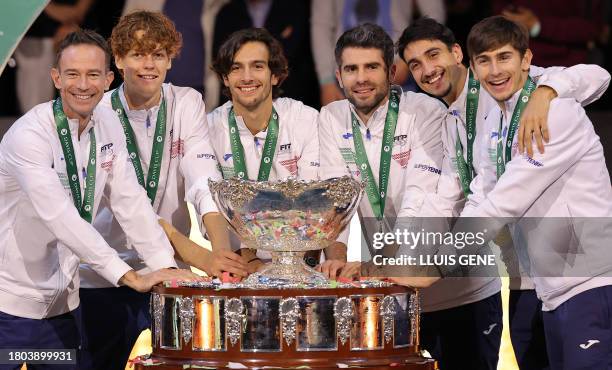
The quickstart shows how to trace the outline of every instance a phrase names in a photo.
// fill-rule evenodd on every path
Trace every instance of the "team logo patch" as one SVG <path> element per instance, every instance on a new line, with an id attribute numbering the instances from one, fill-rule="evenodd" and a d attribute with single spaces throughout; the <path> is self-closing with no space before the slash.
<path id="1" fill-rule="evenodd" d="M 406 168 L 410 158 L 411 152 L 409 149 L 408 151 L 400 152 L 401 153 L 392 154 L 392 158 L 403 168 L 405 169 Z"/>
<path id="2" fill-rule="evenodd" d="M 221 171 L 223 176 L 223 178 L 229 178 L 234 177 L 235 173 L 234 169 L 233 167 L 225 166 L 220 166 Z"/>
<path id="3" fill-rule="evenodd" d="M 297 163 L 300 158 L 301 157 L 295 157 L 291 159 L 283 160 L 279 161 L 280 164 L 291 173 L 292 176 L 296 176 L 298 171 L 298 168 Z"/>
<path id="4" fill-rule="evenodd" d="M 355 162 L 355 154 L 351 148 L 339 148 L 341 155 L 346 163 L 349 164 L 354 164 Z"/>
<path id="5" fill-rule="evenodd" d="M 59 172 L 56 172 L 61 183 L 64 189 L 70 189 L 70 187 L 67 174 Z"/>
<path id="6" fill-rule="evenodd" d="M 394 137 L 394 146 L 399 145 L 405 145 L 407 142 L 407 135 L 405 134 L 401 134 L 403 135 L 398 135 Z"/>
<path id="7" fill-rule="evenodd" d="M 113 143 L 109 143 L 109 144 L 102 145 L 100 149 L 101 154 L 108 155 L 112 155 L 114 152 L 113 147 Z"/>
<path id="8" fill-rule="evenodd" d="M 232 157 L 232 154 L 230 153 L 226 153 L 223 157 L 224 161 L 228 162 L 227 161 Z"/>
<path id="9" fill-rule="evenodd" d="M 171 147 L 171 158 L 175 158 L 178 156 L 184 156 L 184 140 L 180 139 L 177 140 L 172 142 Z"/>
<path id="10" fill-rule="evenodd" d="M 100 166 L 104 171 L 109 172 L 112 170 L 114 161 L 116 157 L 116 156 L 114 153 L 109 160 L 102 162 Z"/>
<path id="11" fill-rule="evenodd" d="M 290 151 L 291 149 L 291 143 L 286 143 L 288 144 L 283 144 L 279 146 L 279 153 L 284 153 L 282 152 Z"/>
<path id="12" fill-rule="evenodd" d="M 348 132 L 342 135 L 343 138 L 348 140 L 349 139 L 354 135 L 350 132 Z"/>

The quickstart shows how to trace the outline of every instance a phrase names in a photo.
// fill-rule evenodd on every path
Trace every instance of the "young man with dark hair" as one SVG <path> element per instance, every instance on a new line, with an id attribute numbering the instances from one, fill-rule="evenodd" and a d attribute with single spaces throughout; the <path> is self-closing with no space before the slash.
<path id="1" fill-rule="evenodd" d="M 127 144 L 131 168 L 173 244 L 179 258 L 184 262 L 206 272 L 210 276 L 220 276 L 224 270 L 242 276 L 246 276 L 246 266 L 238 255 L 228 250 L 229 240 L 225 221 L 217 210 L 207 185 L 208 178 L 221 178 L 210 142 L 202 95 L 191 88 L 174 86 L 163 81 L 181 47 L 181 36 L 167 17 L 158 12 L 139 11 L 123 16 L 113 30 L 110 40 L 116 64 L 124 79 L 121 86 L 105 95 L 100 104 L 113 110 L 119 119 L 118 125 Z M 150 327 L 150 295 L 113 287 L 100 278 L 90 265 L 82 264 L 81 269 L 81 289 L 83 333 L 82 369 L 115 369 L 124 367 L 134 344 L 142 331 Z M 94 225 L 128 265 L 138 271 L 147 268 L 133 247 L 133 241 L 124 233 L 118 217 L 114 217 L 111 205 L 103 198 L 101 210 Z M 189 240 L 191 225 L 186 200 L 193 204 L 213 247 L 212 253 Z"/>
<path id="2" fill-rule="evenodd" d="M 319 131 L 321 151 L 321 178 L 329 178 L 348 175 L 366 183 L 366 192 L 359 205 L 359 215 L 363 234 L 369 243 L 375 233 L 392 230 L 399 218 L 423 215 L 423 205 L 428 194 L 435 192 L 439 177 L 442 160 L 441 129 L 445 110 L 440 102 L 423 94 L 402 91 L 391 83 L 395 70 L 393 63 L 394 47 L 391 39 L 380 26 L 367 23 L 346 31 L 337 41 L 335 51 L 337 64 L 336 77 L 348 99 L 331 103 L 322 108 L 319 117 Z M 319 269 L 330 278 L 347 275 L 350 268 L 345 267 L 347 252 L 348 228 L 339 237 L 332 247 L 333 257 L 321 265 Z M 375 256 L 372 247 L 368 244 L 370 256 Z"/>
<path id="3" fill-rule="evenodd" d="M 526 243 L 516 244 L 516 248 L 526 248 L 530 272 L 538 297 L 542 300 L 543 320 L 550 369 L 596 369 L 611 363 L 610 310 L 612 303 L 612 261 L 609 256 L 607 245 L 612 238 L 612 191 L 601 144 L 583 108 L 573 99 L 557 98 L 552 101 L 547 118 L 550 135 L 549 142 L 544 144 L 545 152 L 529 156 L 519 154 L 516 135 L 521 114 L 536 85 L 529 75 L 531 58 L 526 30 L 500 16 L 487 18 L 473 27 L 467 40 L 471 66 L 478 81 L 496 102 L 484 120 L 478 174 L 470 186 L 471 193 L 454 230 L 485 230 L 487 239 L 494 237 L 508 222 L 513 222 L 513 235 L 521 233 Z M 400 278 L 395 280 L 408 285 L 425 286 L 437 280 L 432 278 Z M 474 252 L 443 245 L 436 253 L 442 255 L 458 255 Z M 442 277 L 455 273 L 456 266 L 439 266 Z"/>
<path id="4" fill-rule="evenodd" d="M 407 64 L 419 87 L 427 93 L 443 100 L 449 106 L 443 138 L 445 149 L 445 162 L 438 190 L 447 202 L 441 200 L 434 206 L 447 205 L 441 212 L 446 216 L 456 215 L 462 209 L 464 197 L 469 194 L 469 186 L 479 165 L 478 143 L 482 138 L 484 119 L 495 103 L 489 94 L 479 86 L 471 71 L 463 65 L 461 48 L 456 42 L 452 31 L 443 25 L 431 19 L 424 18 L 418 20 L 404 31 L 398 42 L 398 53 Z M 610 77 L 606 71 L 596 66 L 582 65 L 568 68 L 550 68 L 546 70 L 532 66 L 529 74 L 538 80 L 539 86 L 532 95 L 524 113 L 519 131 L 519 147 L 526 147 L 530 157 L 533 132 L 539 147 L 542 151 L 542 136 L 548 138 L 546 119 L 550 102 L 556 95 L 572 97 L 587 104 L 601 96 L 607 87 Z M 511 246 L 507 246 L 502 253 L 506 262 L 510 264 L 510 324 L 514 350 L 522 369 L 542 369 L 547 367 L 547 361 L 538 300 L 533 289 L 533 284 L 522 269 L 519 273 L 516 257 Z M 500 286 L 497 282 L 495 290 L 481 289 L 487 278 L 471 280 L 461 288 L 471 290 L 473 294 L 462 295 L 463 301 L 446 302 L 459 308 L 475 294 L 480 296 L 498 294 Z M 428 342 L 428 322 L 446 325 L 441 318 L 450 306 L 444 307 L 433 305 L 433 314 L 424 314 L 422 338 L 423 344 Z M 443 281 L 431 289 L 439 289 L 433 297 L 456 296 L 458 287 Z M 428 312 L 428 296 L 424 294 L 424 310 Z M 501 328 L 494 333 L 499 337 Z M 443 291 L 445 284 L 450 288 Z M 487 325 L 486 320 L 482 319 L 483 325 Z"/>
<path id="5" fill-rule="evenodd" d="M 223 43 L 213 63 L 213 67 L 231 100 L 208 114 L 208 120 L 212 145 L 224 178 L 235 177 L 263 181 L 284 179 L 291 176 L 306 180 L 318 178 L 319 156 L 319 144 L 317 128 L 317 111 L 296 100 L 279 97 L 281 93 L 280 87 L 289 72 L 281 44 L 262 28 L 252 28 L 235 32 Z M 249 263 L 249 272 L 261 266 L 261 260 L 250 250 L 242 248 L 241 253 Z M 232 249 L 238 248 L 239 243 L 235 238 L 232 242 Z M 268 258 L 269 254 L 258 252 L 259 257 Z"/>
<path id="6" fill-rule="evenodd" d="M 144 193 L 139 186 L 130 166 L 119 122 L 111 110 L 96 106 L 114 77 L 109 68 L 110 53 L 104 38 L 91 31 L 77 31 L 67 36 L 59 46 L 57 64 L 51 71 L 51 77 L 61 96 L 56 100 L 38 105 L 17 121 L 5 135 L 0 146 L 0 199 L 4 205 L 1 212 L 0 229 L 3 240 L 0 244 L 0 347 L 20 349 L 79 349 L 80 339 L 77 328 L 80 321 L 78 263 L 82 259 L 113 286 L 124 284 L 139 292 L 149 291 L 152 286 L 164 280 L 198 278 L 189 271 L 167 269 L 176 267 L 172 249 Z M 104 192 L 121 224 L 150 269 L 158 271 L 142 275 L 127 265 L 92 226 Z M 78 364 L 57 365 L 63 369 L 80 368 Z M 22 365 L 5 365 L 1 369 L 18 368 Z M 32 365 L 36 368 L 52 368 L 52 365 Z"/>

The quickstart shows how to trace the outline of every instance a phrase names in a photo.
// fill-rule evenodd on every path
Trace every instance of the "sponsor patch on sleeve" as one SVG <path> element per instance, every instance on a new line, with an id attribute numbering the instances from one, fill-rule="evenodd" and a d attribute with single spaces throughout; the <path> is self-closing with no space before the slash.
<path id="1" fill-rule="evenodd" d="M 216 156 L 214 154 L 206 153 L 199 153 L 196 155 L 197 159 L 201 159 L 216 160 Z"/>
<path id="2" fill-rule="evenodd" d="M 525 160 L 532 165 L 536 167 L 543 167 L 543 163 L 539 161 L 527 156 L 528 155 L 524 155 Z"/>
<path id="3" fill-rule="evenodd" d="M 431 166 L 424 164 L 415 164 L 414 168 L 417 169 L 427 172 L 435 173 L 437 174 L 441 174 L 441 170 L 432 166 Z"/>

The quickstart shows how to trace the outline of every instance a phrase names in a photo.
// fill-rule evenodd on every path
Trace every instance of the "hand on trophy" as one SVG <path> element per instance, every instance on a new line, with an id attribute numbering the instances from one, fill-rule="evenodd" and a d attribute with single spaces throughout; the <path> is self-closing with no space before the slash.
<path id="1" fill-rule="evenodd" d="M 246 265 L 246 270 L 249 275 L 256 272 L 260 271 L 265 265 L 265 264 L 261 259 L 256 256 L 256 250 L 247 248 L 241 248 L 238 253 L 239 253 L 243 261 Z"/>
<path id="2" fill-rule="evenodd" d="M 248 274 L 248 269 L 247 265 L 243 260 L 241 256 L 229 250 L 213 250 L 203 263 L 204 270 L 208 276 L 214 276 L 221 277 L 225 271 L 240 279 L 246 277 Z"/>
<path id="3" fill-rule="evenodd" d="M 329 259 L 318 265 L 315 268 L 316 271 L 323 273 L 328 279 L 335 280 L 337 279 L 338 275 L 347 264 L 347 262 L 342 260 L 333 259 Z"/>
<path id="4" fill-rule="evenodd" d="M 147 292 L 151 290 L 154 285 L 167 281 L 177 280 L 184 281 L 200 281 L 204 279 L 196 274 L 188 270 L 180 269 L 161 269 L 147 274 L 141 275 L 132 270 L 128 271 L 120 280 L 120 283 L 126 285 L 139 292 Z"/>
<path id="5" fill-rule="evenodd" d="M 355 262 L 347 262 L 343 267 L 340 272 L 338 279 L 359 279 L 362 275 L 362 263 L 359 261 Z"/>
<path id="6" fill-rule="evenodd" d="M 224 270 L 240 278 L 247 276 L 247 265 L 238 254 L 226 249 L 221 249 L 210 251 L 200 246 L 181 233 L 169 223 L 161 218 L 159 222 L 166 234 L 180 259 L 186 263 L 205 272 L 209 276 L 221 276 Z"/>

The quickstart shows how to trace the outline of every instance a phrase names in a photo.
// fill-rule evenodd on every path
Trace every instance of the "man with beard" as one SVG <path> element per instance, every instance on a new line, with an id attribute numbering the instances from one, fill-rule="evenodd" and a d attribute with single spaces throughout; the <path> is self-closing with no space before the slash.
<path id="1" fill-rule="evenodd" d="M 174 86 L 163 82 L 181 46 L 180 35 L 167 17 L 158 12 L 140 11 L 123 16 L 113 30 L 110 41 L 116 64 L 124 79 L 124 84 L 104 96 L 100 104 L 115 111 L 130 156 L 131 168 L 148 197 L 150 203 L 162 222 L 181 260 L 204 271 L 210 276 L 221 276 L 224 270 L 242 276 L 246 276 L 246 266 L 236 254 L 227 250 L 229 241 L 225 221 L 216 208 L 207 185 L 208 178 L 220 178 L 214 154 L 210 144 L 202 95 L 191 88 Z M 83 333 L 82 369 L 115 369 L 124 367 L 134 344 L 142 331 L 150 327 L 150 295 L 112 287 L 95 272 L 90 265 L 82 264 L 81 269 L 81 289 Z M 112 206 L 103 198 L 101 209 L 94 225 L 114 249 L 118 251 L 125 262 L 138 271 L 146 268 L 112 211 Z M 194 205 L 213 247 L 212 253 L 186 238 L 191 228 L 186 199 Z"/>
<path id="2" fill-rule="evenodd" d="M 404 31 L 398 42 L 398 53 L 407 64 L 419 87 L 427 93 L 443 100 L 448 107 L 443 143 L 445 147 L 445 160 L 438 192 L 443 197 L 431 206 L 442 206 L 441 215 L 448 217 L 457 215 L 461 210 L 480 159 L 478 142 L 483 139 L 482 134 L 485 117 L 497 103 L 480 85 L 471 71 L 462 64 L 463 57 L 461 47 L 456 43 L 452 30 L 432 19 L 424 18 L 418 20 Z M 423 291 L 423 311 L 421 344 L 441 360 L 441 364 L 455 368 L 463 368 L 464 360 L 461 352 L 457 352 L 457 342 L 465 341 L 465 331 L 458 327 L 456 313 L 490 296 L 499 296 L 500 284 L 497 278 L 471 278 L 459 283 L 455 280 L 445 279 Z M 580 65 L 568 68 L 551 68 L 547 69 L 531 66 L 529 74 L 540 85 L 533 93 L 523 114 L 518 136 L 519 147 L 527 147 L 528 157 L 532 157 L 532 132 L 539 148 L 543 152 L 543 140 L 548 141 L 547 117 L 551 100 L 557 96 L 573 98 L 586 105 L 600 97 L 608 86 L 610 75 L 599 66 Z M 510 242 L 501 251 L 510 270 L 510 331 L 516 357 L 521 369 L 543 369 L 548 367 L 542 325 L 541 304 L 536 296 L 533 284 L 523 271 L 518 271 L 518 263 Z M 480 316 L 477 335 L 495 337 L 498 344 L 501 333 L 501 321 L 497 322 L 499 327 L 487 330 L 491 322 Z M 499 348 L 475 346 L 476 350 L 484 351 L 492 358 L 487 368 L 496 368 L 496 359 Z M 444 328 L 455 326 L 456 340 L 439 340 Z M 501 319 L 501 306 L 496 304 L 495 308 Z"/>
<path id="3" fill-rule="evenodd" d="M 321 178 L 329 178 L 348 175 L 366 183 L 366 192 L 359 206 L 359 215 L 364 236 L 370 241 L 375 233 L 392 230 L 398 217 L 412 217 L 424 214 L 423 205 L 428 194 L 435 193 L 439 178 L 442 159 L 441 129 L 445 111 L 440 102 L 423 94 L 403 91 L 390 83 L 396 70 L 393 64 L 394 50 L 392 40 L 380 26 L 367 23 L 346 31 L 337 41 L 335 51 L 337 68 L 336 77 L 348 99 L 331 103 L 322 108 L 319 117 L 319 131 L 321 151 Z M 349 230 L 347 228 L 330 248 L 334 250 L 334 258 L 326 260 L 318 269 L 333 279 L 345 265 Z"/>
<path id="4" fill-rule="evenodd" d="M 126 285 L 139 292 L 146 292 L 162 280 L 198 278 L 189 271 L 167 269 L 176 267 L 172 250 L 145 194 L 139 186 L 128 162 L 128 156 L 117 117 L 111 110 L 96 106 L 114 77 L 110 69 L 110 52 L 104 38 L 91 31 L 77 31 L 69 35 L 60 43 L 51 77 L 61 96 L 56 100 L 38 105 L 17 121 L 4 136 L 0 148 L 0 200 L 3 204 L 0 220 L 0 264 L 0 348 L 31 349 L 79 349 L 80 340 L 77 328 L 80 321 L 78 263 L 82 259 L 113 286 Z M 156 272 L 141 275 L 127 265 L 92 226 L 103 192 L 107 195 L 114 212 L 148 267 Z M 0 365 L 2 369 L 21 369 L 20 364 Z M 62 364 L 56 368 L 77 369 L 78 365 Z M 34 368 L 53 368 L 53 365 L 38 365 Z"/>
<path id="5" fill-rule="evenodd" d="M 306 180 L 318 178 L 319 156 L 319 144 L 317 126 L 317 111 L 301 102 L 288 98 L 280 98 L 280 86 L 288 74 L 288 68 L 281 44 L 264 29 L 250 28 L 233 33 L 221 46 L 214 62 L 213 67 L 231 100 L 208 114 L 211 142 L 224 178 L 234 177 L 262 181 L 283 179 L 291 176 Z M 240 252 L 249 264 L 249 271 L 255 271 L 263 262 L 250 250 L 245 248 Z M 232 240 L 232 249 L 238 248 L 239 241 Z M 269 258 L 269 254 L 258 252 L 258 257 Z"/>

